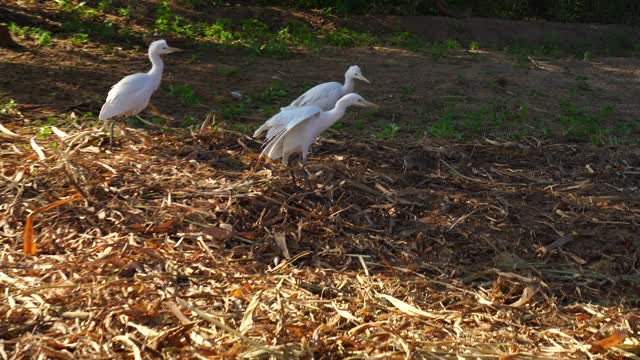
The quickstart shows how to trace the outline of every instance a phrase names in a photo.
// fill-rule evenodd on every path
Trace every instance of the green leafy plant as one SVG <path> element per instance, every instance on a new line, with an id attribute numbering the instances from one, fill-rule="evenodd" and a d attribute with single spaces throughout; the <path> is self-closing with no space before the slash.
<path id="1" fill-rule="evenodd" d="M 70 39 L 74 44 L 80 44 L 87 43 L 89 39 L 89 35 L 85 33 L 76 33 L 71 36 Z"/>
<path id="2" fill-rule="evenodd" d="M 412 34 L 408 32 L 395 32 L 392 36 L 392 45 L 402 48 L 408 49 L 414 51 L 424 48 L 426 45 Z"/>
<path id="3" fill-rule="evenodd" d="M 0 115 L 12 115 L 17 113 L 17 104 L 14 99 L 10 99 L 5 103 L 1 105 L 0 106 Z"/>
<path id="4" fill-rule="evenodd" d="M 388 123 L 384 124 L 383 128 L 380 133 L 379 136 L 381 138 L 388 139 L 392 139 L 396 137 L 400 129 L 399 125 L 395 122 L 390 122 L 392 123 Z"/>
<path id="5" fill-rule="evenodd" d="M 346 28 L 339 28 L 330 33 L 325 35 L 323 40 L 325 44 L 335 46 L 341 47 L 362 46 L 370 46 L 375 44 L 380 41 L 374 36 L 366 33 L 357 32 Z"/>
<path id="6" fill-rule="evenodd" d="M 43 46 L 48 45 L 52 39 L 52 35 L 50 32 L 40 28 L 35 27 L 23 26 L 19 26 L 13 21 L 9 26 L 9 31 L 14 34 L 22 37 L 34 39 L 38 45 Z"/>
<path id="7" fill-rule="evenodd" d="M 428 133 L 432 136 L 439 138 L 453 138 L 460 139 L 462 136 L 462 134 L 453 123 L 455 118 L 452 114 L 447 114 L 439 119 L 439 120 L 428 128 Z"/>
<path id="8" fill-rule="evenodd" d="M 201 101 L 200 97 L 196 94 L 195 90 L 190 86 L 185 84 L 186 85 L 180 85 L 176 86 L 170 85 L 169 89 L 169 93 L 173 96 L 178 97 L 183 105 L 193 106 L 199 104 Z"/>

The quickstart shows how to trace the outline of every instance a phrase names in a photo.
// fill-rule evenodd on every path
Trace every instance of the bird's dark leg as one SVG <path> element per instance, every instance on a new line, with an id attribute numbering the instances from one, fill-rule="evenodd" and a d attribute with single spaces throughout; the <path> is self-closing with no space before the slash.
<path id="1" fill-rule="evenodd" d="M 289 168 L 292 181 L 293 187 L 299 189 L 299 185 L 298 187 L 297 183 L 293 168 L 290 165 Z"/>
<path id="2" fill-rule="evenodd" d="M 109 146 L 111 147 L 113 146 L 114 128 L 115 124 L 117 120 L 113 119 L 115 120 L 111 120 L 111 122 L 109 126 Z"/>
<path id="3" fill-rule="evenodd" d="M 302 159 L 301 161 L 302 169 L 302 174 L 304 181 L 305 179 L 306 184 L 310 191 L 310 192 L 315 193 L 315 190 L 311 183 L 309 179 L 309 174 L 305 166 L 306 162 L 306 159 Z"/>

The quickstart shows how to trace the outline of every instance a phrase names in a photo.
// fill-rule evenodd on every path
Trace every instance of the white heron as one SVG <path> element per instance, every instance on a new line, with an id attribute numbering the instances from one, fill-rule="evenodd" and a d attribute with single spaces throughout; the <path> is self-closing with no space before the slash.
<path id="1" fill-rule="evenodd" d="M 355 82 L 355 78 L 370 84 L 370 81 L 364 77 L 359 66 L 354 65 L 349 68 L 345 74 L 345 83 L 333 82 L 323 83 L 315 86 L 307 91 L 291 103 L 289 106 L 282 108 L 282 110 L 294 107 L 309 106 L 318 106 L 325 111 L 333 109 L 339 99 L 340 99 L 345 95 L 354 92 Z"/>
<path id="2" fill-rule="evenodd" d="M 152 95 L 160 85 L 164 64 L 160 55 L 167 54 L 181 50 L 181 49 L 170 47 L 165 40 L 158 40 L 151 43 L 148 50 L 148 54 L 153 67 L 146 73 L 138 73 L 126 76 L 113 86 L 109 92 L 106 101 L 102 107 L 99 115 L 99 119 L 104 121 L 121 116 L 125 117 L 137 115 L 149 105 L 149 101 Z M 113 136 L 113 129 L 116 121 L 112 120 L 109 128 L 110 132 L 110 145 L 112 144 Z"/>
<path id="3" fill-rule="evenodd" d="M 302 174 L 305 181 L 310 190 L 313 191 L 305 166 L 310 146 L 319 135 L 343 117 L 347 108 L 351 106 L 370 107 L 378 108 L 379 106 L 367 101 L 356 93 L 351 93 L 340 98 L 332 109 L 324 111 L 320 106 L 307 106 L 285 109 L 272 117 L 253 134 L 255 138 L 267 129 L 266 140 L 260 157 L 265 156 L 273 160 L 281 159 L 286 166 L 291 154 L 301 153 Z M 294 185 L 297 186 L 293 169 L 289 168 Z"/>

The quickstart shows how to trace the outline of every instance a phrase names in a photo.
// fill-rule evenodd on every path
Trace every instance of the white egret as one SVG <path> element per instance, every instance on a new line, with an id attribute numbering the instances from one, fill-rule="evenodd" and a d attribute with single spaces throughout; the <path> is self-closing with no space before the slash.
<path id="1" fill-rule="evenodd" d="M 264 144 L 264 148 L 260 156 L 266 156 L 273 160 L 281 159 L 284 164 L 288 165 L 289 155 L 301 153 L 302 174 L 309 188 L 313 192 L 305 166 L 310 146 L 319 135 L 343 117 L 347 108 L 351 106 L 372 107 L 379 107 L 378 105 L 368 102 L 356 93 L 351 93 L 340 98 L 332 109 L 326 111 L 318 106 L 308 106 L 285 109 L 271 118 L 254 133 L 255 138 L 267 129 L 266 140 Z M 297 187 L 294 171 L 290 168 L 290 172 L 295 186 Z"/>
<path id="2" fill-rule="evenodd" d="M 355 78 L 370 84 L 370 81 L 363 76 L 361 70 L 358 65 L 354 65 L 349 68 L 345 74 L 345 83 L 333 82 L 323 83 L 315 86 L 307 91 L 295 100 L 288 106 L 282 109 L 288 109 L 292 107 L 311 106 L 315 105 L 326 111 L 333 109 L 339 99 L 340 99 L 345 95 L 354 92 L 355 82 Z"/>
<path id="3" fill-rule="evenodd" d="M 170 47 L 165 40 L 158 40 L 151 43 L 148 50 L 148 54 L 153 67 L 146 73 L 138 73 L 124 77 L 110 89 L 105 103 L 102 107 L 99 115 L 99 119 L 105 121 L 113 118 L 122 116 L 124 117 L 137 115 L 149 105 L 149 101 L 152 95 L 160 85 L 164 64 L 160 55 L 167 54 L 181 50 L 181 49 Z M 110 126 L 110 144 L 112 144 L 113 136 L 113 128 L 116 120 L 112 120 Z"/>

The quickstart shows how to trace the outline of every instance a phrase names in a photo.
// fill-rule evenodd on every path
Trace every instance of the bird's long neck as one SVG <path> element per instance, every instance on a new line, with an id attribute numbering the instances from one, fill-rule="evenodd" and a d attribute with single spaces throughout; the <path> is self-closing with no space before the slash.
<path id="1" fill-rule="evenodd" d="M 159 54 L 153 53 L 149 53 L 149 57 L 152 64 L 151 70 L 147 73 L 156 81 L 156 85 L 159 85 L 162 75 L 164 64 Z"/>
<path id="2" fill-rule="evenodd" d="M 334 108 L 330 110 L 323 113 L 322 120 L 322 131 L 327 129 L 343 117 L 349 105 L 346 104 L 344 100 L 340 99 L 336 104 Z"/>
<path id="3" fill-rule="evenodd" d="M 354 78 L 348 75 L 345 75 L 345 82 L 343 86 L 344 95 L 345 94 L 353 93 L 355 84 Z"/>

